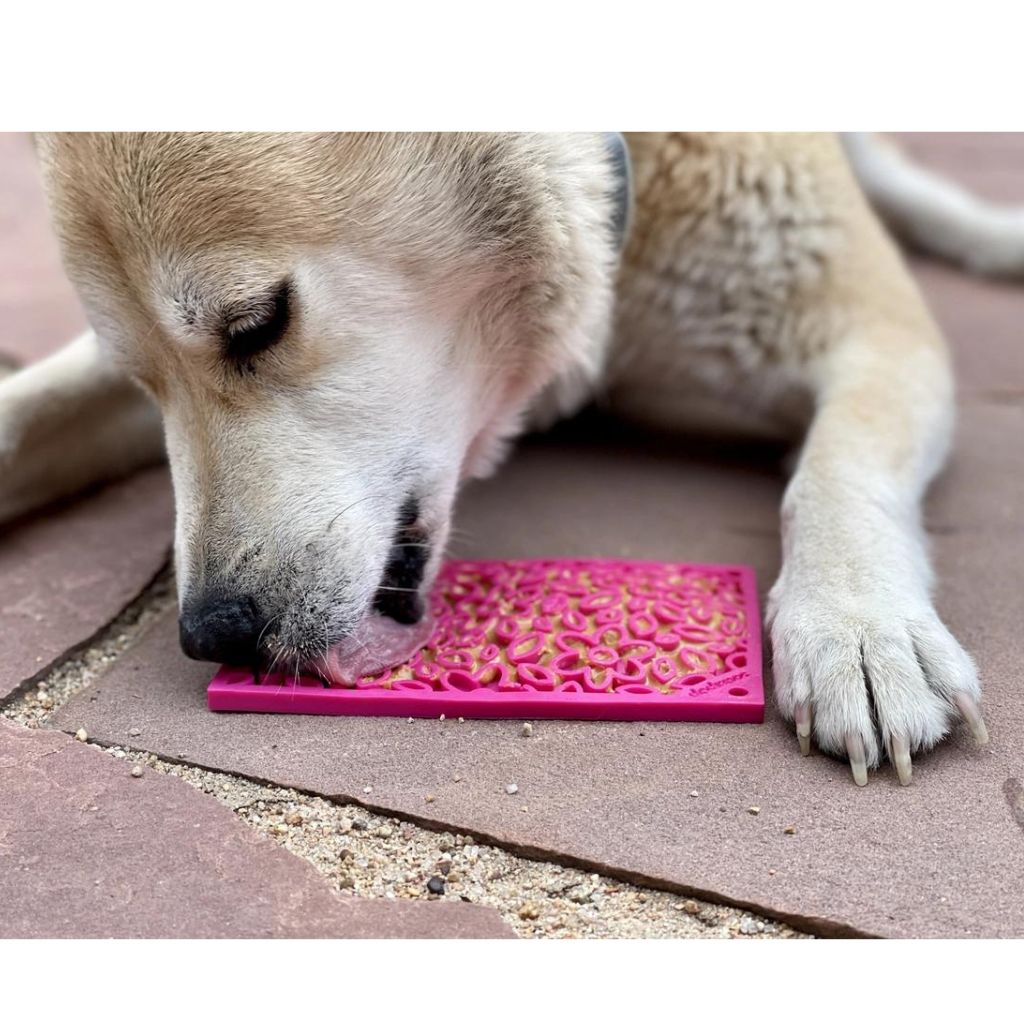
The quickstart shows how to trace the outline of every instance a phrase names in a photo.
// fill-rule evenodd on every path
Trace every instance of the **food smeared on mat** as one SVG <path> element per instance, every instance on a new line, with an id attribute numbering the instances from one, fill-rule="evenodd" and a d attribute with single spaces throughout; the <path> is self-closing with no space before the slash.
<path id="1" fill-rule="evenodd" d="M 533 560 L 529 561 L 449 561 L 440 572 L 429 602 L 434 626 L 425 644 L 406 662 L 342 685 L 326 686 L 321 678 L 276 673 L 255 678 L 249 670 L 223 667 L 207 690 L 212 710 L 348 715 L 374 715 L 757 722 L 764 720 L 760 624 L 753 570 L 745 566 L 594 560 Z"/>

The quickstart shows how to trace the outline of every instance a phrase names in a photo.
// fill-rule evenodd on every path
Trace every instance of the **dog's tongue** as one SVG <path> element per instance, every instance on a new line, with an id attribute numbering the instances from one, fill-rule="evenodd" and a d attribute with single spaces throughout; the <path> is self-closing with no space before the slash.
<path id="1" fill-rule="evenodd" d="M 416 625 L 404 625 L 384 616 L 372 613 L 360 627 L 358 634 L 334 646 L 318 666 L 323 675 L 334 685 L 352 687 L 360 677 L 375 674 L 408 661 L 429 639 L 435 625 L 429 613 Z"/>

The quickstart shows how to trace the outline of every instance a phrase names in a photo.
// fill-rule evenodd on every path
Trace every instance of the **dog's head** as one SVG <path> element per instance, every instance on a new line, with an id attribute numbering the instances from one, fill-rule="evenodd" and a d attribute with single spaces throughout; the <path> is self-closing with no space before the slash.
<path id="1" fill-rule="evenodd" d="M 612 174 L 601 136 L 80 134 L 42 137 L 39 149 L 66 265 L 103 344 L 161 406 L 177 501 L 176 553 L 183 646 L 194 657 L 245 663 L 273 662 L 345 675 L 344 657 L 377 644 L 380 617 L 410 626 L 423 618 L 423 595 L 440 560 L 458 481 L 488 470 L 540 391 L 597 370 L 608 326 L 614 245 L 610 228 Z M 399 656 L 392 636 L 390 654 L 368 651 L 369 663 Z"/>

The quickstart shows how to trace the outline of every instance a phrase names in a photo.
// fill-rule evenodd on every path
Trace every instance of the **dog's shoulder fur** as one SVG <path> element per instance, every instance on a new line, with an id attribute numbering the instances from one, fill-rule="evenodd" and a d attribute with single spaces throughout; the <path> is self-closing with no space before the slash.
<path id="1" fill-rule="evenodd" d="M 660 133 L 629 137 L 635 164 L 636 202 L 634 230 L 617 285 L 616 345 L 608 373 L 608 397 L 616 409 L 672 425 L 730 427 L 791 436 L 805 428 L 813 408 L 819 367 L 831 348 L 874 311 L 880 317 L 898 311 L 925 338 L 939 338 L 895 248 L 867 204 L 833 136 Z M 663 389 L 686 390 L 687 402 L 669 401 Z"/>

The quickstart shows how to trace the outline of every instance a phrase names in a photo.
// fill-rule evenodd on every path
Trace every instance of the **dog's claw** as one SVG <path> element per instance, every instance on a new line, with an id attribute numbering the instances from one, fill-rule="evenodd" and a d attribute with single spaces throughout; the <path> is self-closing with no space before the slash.
<path id="1" fill-rule="evenodd" d="M 866 755 L 863 741 L 858 735 L 848 734 L 846 740 L 846 745 L 854 780 L 857 785 L 862 787 L 867 785 L 868 781 Z"/>
<path id="2" fill-rule="evenodd" d="M 912 764 L 908 739 L 903 736 L 892 737 L 891 746 L 891 757 L 901 785 L 906 786 L 910 785 L 912 780 Z"/>
<path id="3" fill-rule="evenodd" d="M 802 756 L 808 756 L 810 752 L 811 718 L 811 712 L 809 704 L 798 704 L 795 709 L 795 715 L 796 731 Z"/>
<path id="4" fill-rule="evenodd" d="M 956 699 L 956 703 L 969 727 L 976 744 L 980 746 L 986 745 L 989 739 L 987 729 L 977 703 L 973 698 L 965 694 L 959 694 Z"/>

